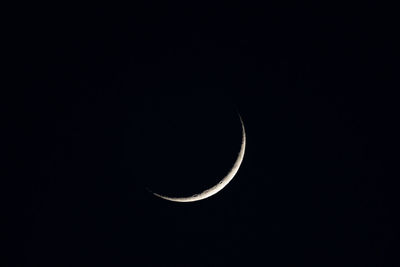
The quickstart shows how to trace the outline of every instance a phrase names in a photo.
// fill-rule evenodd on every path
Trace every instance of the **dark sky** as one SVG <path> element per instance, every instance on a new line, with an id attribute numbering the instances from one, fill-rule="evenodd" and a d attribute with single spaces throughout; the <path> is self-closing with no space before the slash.
<path id="1" fill-rule="evenodd" d="M 5 194 L 6 214 L 7 266 L 396 266 L 394 260 L 399 247 L 397 211 L 398 184 L 394 170 L 398 151 L 395 89 L 393 19 L 388 11 L 367 2 L 362 6 L 327 6 L 316 3 L 257 6 L 236 6 L 232 4 L 225 6 L 166 6 L 154 5 L 123 7 L 34 6 L 18 11 L 9 24 L 11 65 L 12 93 L 4 105 L 7 109 L 7 145 L 9 194 Z M 174 194 L 193 192 L 214 182 L 229 169 L 240 146 L 240 127 L 237 112 L 242 116 L 247 132 L 246 154 L 239 172 L 230 184 L 218 194 L 204 201 L 182 204 L 165 201 L 151 196 L 146 187 Z"/>

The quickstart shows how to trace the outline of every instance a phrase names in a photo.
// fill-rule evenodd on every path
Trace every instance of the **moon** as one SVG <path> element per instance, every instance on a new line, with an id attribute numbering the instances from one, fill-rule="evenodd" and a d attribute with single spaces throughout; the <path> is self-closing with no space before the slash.
<path id="1" fill-rule="evenodd" d="M 192 202 L 201 200 L 205 199 L 214 195 L 223 189 L 234 177 L 238 171 L 240 167 L 244 157 L 246 144 L 246 136 L 244 124 L 242 119 L 240 115 L 239 116 L 242 128 L 242 142 L 241 147 L 236 160 L 233 165 L 232 169 L 228 173 L 219 183 L 212 187 L 203 191 L 203 192 L 186 197 L 175 197 L 167 196 L 152 192 L 154 195 L 165 200 L 176 202 Z"/>

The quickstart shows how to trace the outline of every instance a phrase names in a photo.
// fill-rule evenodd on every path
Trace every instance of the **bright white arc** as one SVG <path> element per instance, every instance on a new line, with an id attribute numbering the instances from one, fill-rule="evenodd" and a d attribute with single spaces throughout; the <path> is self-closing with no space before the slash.
<path id="1" fill-rule="evenodd" d="M 246 137 L 244 125 L 242 119 L 239 114 L 242 127 L 242 142 L 240 150 L 237 158 L 233 166 L 229 172 L 219 183 L 212 187 L 198 194 L 193 195 L 188 197 L 170 197 L 151 192 L 156 196 L 166 200 L 177 202 L 192 202 L 202 200 L 211 196 L 217 193 L 223 189 L 234 177 L 238 171 L 243 160 L 245 151 L 246 143 Z"/>

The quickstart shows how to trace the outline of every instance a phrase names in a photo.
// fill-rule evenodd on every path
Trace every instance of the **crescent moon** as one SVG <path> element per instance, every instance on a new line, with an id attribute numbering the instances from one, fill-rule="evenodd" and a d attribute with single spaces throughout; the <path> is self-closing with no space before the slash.
<path id="1" fill-rule="evenodd" d="M 217 193 L 223 189 L 234 177 L 238 171 L 243 160 L 245 152 L 246 142 L 246 136 L 244 124 L 242 119 L 240 115 L 239 116 L 242 128 L 242 142 L 240 150 L 237 158 L 228 174 L 216 185 L 200 193 L 187 197 L 171 197 L 162 195 L 152 192 L 154 195 L 163 199 L 175 202 L 192 202 L 202 200 L 207 198 Z"/>

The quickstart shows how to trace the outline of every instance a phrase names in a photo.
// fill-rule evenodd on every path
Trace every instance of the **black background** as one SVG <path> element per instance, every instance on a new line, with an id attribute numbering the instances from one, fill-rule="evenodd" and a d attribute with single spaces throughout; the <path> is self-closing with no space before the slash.
<path id="1" fill-rule="evenodd" d="M 20 6 L 6 24 L 10 48 L 4 51 L 12 59 L 7 67 L 11 72 L 10 96 L 3 98 L 6 109 L 6 152 L 9 159 L 5 200 L 6 212 L 6 266 L 248 266 L 395 266 L 398 249 L 398 184 L 395 169 L 398 154 L 395 85 L 394 18 L 389 10 L 367 2 L 361 6 L 283 3 L 260 6 L 193 6 L 141 5 L 120 7 L 100 6 Z M 240 113 L 245 123 L 248 142 L 244 161 L 238 174 L 223 191 L 204 201 L 182 204 L 157 199 L 146 190 L 146 186 L 168 190 L 197 190 L 200 178 L 225 172 L 238 148 L 240 130 L 235 111 Z M 218 170 L 219 159 L 224 166 Z"/>

